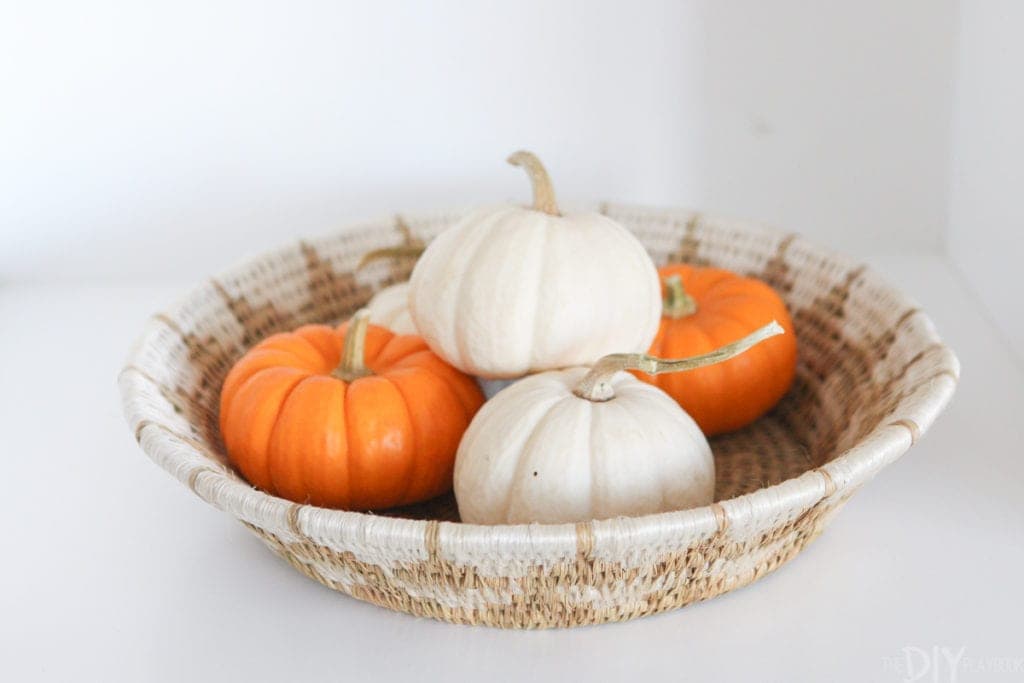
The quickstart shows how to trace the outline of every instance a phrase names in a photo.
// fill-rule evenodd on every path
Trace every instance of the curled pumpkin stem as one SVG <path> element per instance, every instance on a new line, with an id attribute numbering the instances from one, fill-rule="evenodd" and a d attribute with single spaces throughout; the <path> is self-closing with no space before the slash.
<path id="1" fill-rule="evenodd" d="M 627 370 L 636 370 L 649 374 L 658 374 L 690 370 L 726 361 L 746 351 L 755 345 L 769 338 L 786 332 L 774 319 L 771 323 L 734 342 L 702 355 L 679 359 L 663 359 L 645 354 L 612 354 L 599 359 L 576 386 L 573 393 L 580 398 L 597 402 L 607 401 L 614 398 L 614 391 L 611 385 L 611 380 L 616 373 Z"/>
<path id="2" fill-rule="evenodd" d="M 356 269 L 360 269 L 371 263 L 379 260 L 390 259 L 408 259 L 415 260 L 419 258 L 426 249 L 423 245 L 411 246 L 413 245 L 402 245 L 400 246 L 383 248 L 367 252 L 362 258 L 358 264 Z"/>
<path id="3" fill-rule="evenodd" d="M 371 370 L 365 366 L 365 341 L 368 329 L 370 314 L 369 309 L 361 309 L 351 319 L 346 331 L 342 355 L 339 365 L 331 375 L 345 382 L 350 382 L 373 374 Z"/>
<path id="4" fill-rule="evenodd" d="M 663 317 L 674 319 L 679 319 L 694 314 L 697 309 L 696 300 L 686 292 L 679 275 L 672 275 L 664 280 L 666 295 L 663 302 Z"/>
<path id="5" fill-rule="evenodd" d="M 521 150 L 512 154 L 507 160 L 512 165 L 523 167 L 526 171 L 532 184 L 533 196 L 533 209 L 555 216 L 561 215 L 556 202 L 553 187 L 548 173 L 537 156 L 529 151 Z"/>
<path id="6" fill-rule="evenodd" d="M 419 258 L 426 249 L 425 242 L 414 236 L 407 223 L 399 215 L 396 219 L 396 227 L 403 237 L 402 244 L 392 247 L 387 247 L 370 251 L 363 256 L 356 267 L 358 270 L 375 261 L 389 259 L 408 259 L 415 260 Z"/>

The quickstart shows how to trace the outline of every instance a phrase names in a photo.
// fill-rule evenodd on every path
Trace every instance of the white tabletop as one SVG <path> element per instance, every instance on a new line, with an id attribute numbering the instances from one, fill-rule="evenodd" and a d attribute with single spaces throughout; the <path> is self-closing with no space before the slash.
<path id="1" fill-rule="evenodd" d="M 679 611 L 626 623 L 559 631 L 519 632 L 449 625 L 395 613 L 336 594 L 296 573 L 232 518 L 206 505 L 145 458 L 121 417 L 115 376 L 145 318 L 182 293 L 186 285 L 0 286 L 0 408 L 4 453 L 2 509 L 5 543 L 0 569 L 0 666 L 7 680 L 467 680 L 531 680 L 992 681 L 1024 679 L 1021 615 L 1024 598 L 1024 373 L 956 274 L 941 257 L 882 254 L 869 261 L 921 302 L 963 363 L 962 381 L 951 406 L 921 442 L 856 495 L 819 540 L 787 566 L 744 589 Z M 942 651 L 958 661 L 955 679 Z"/>

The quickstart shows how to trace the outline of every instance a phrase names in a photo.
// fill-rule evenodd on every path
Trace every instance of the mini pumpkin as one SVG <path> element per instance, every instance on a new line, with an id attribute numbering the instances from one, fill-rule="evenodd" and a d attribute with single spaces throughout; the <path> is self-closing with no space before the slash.
<path id="1" fill-rule="evenodd" d="M 730 359 L 783 329 L 775 322 L 725 347 L 691 359 L 665 360 L 642 354 L 616 354 L 605 357 L 589 369 L 580 367 L 541 373 L 522 379 L 489 400 L 475 417 L 459 446 L 455 471 L 455 493 L 462 521 L 482 524 L 565 523 L 685 509 L 712 503 L 714 495 L 714 462 L 709 444 L 692 418 L 669 395 L 621 370 L 634 369 L 653 374 L 691 370 Z"/>
<path id="2" fill-rule="evenodd" d="M 788 333 L 769 340 L 748 352 L 729 361 L 685 373 L 652 376 L 636 373 L 639 378 L 662 389 L 679 403 L 708 436 L 735 430 L 751 423 L 772 408 L 789 389 L 796 371 L 797 343 L 788 311 L 780 296 L 766 283 L 721 269 L 678 264 L 660 268 L 665 294 L 661 326 L 648 352 L 653 356 L 678 357 L 697 355 L 737 339 L 772 320 L 777 320 Z"/>
<path id="3" fill-rule="evenodd" d="M 417 332 L 408 307 L 409 283 L 403 282 L 382 289 L 373 297 L 367 306 L 371 313 L 371 321 L 385 326 L 397 333 L 416 334 Z M 425 248 L 422 242 L 412 237 L 408 227 L 401 221 L 398 228 L 405 234 L 405 243 L 395 247 L 388 247 L 372 251 L 365 255 L 358 266 L 360 268 L 371 262 L 384 259 L 416 260 L 423 252 Z M 515 381 L 514 379 L 488 379 L 476 377 L 477 383 L 487 400 Z"/>
<path id="4" fill-rule="evenodd" d="M 542 370 L 591 363 L 611 351 L 645 351 L 656 333 L 660 314 L 660 290 L 655 267 L 639 240 L 621 225 L 601 213 L 560 214 L 549 178 L 538 158 L 529 152 L 516 152 L 508 162 L 525 168 L 533 184 L 534 203 L 531 208 L 508 206 L 475 210 L 439 235 L 426 247 L 411 276 L 410 308 L 417 330 L 437 354 L 462 371 L 488 379 L 511 378 Z"/>
<path id="5" fill-rule="evenodd" d="M 220 427 L 229 458 L 250 483 L 270 493 L 298 502 L 356 510 L 387 508 L 433 498 L 451 490 L 454 458 L 461 436 L 484 399 L 474 381 L 437 358 L 418 336 L 396 335 L 384 328 L 368 324 L 368 313 L 364 310 L 338 329 L 314 324 L 268 337 L 244 355 L 229 372 L 221 390 Z"/>
<path id="6" fill-rule="evenodd" d="M 413 335 L 417 332 L 408 308 L 409 282 L 402 282 L 384 288 L 377 292 L 367 305 L 372 323 L 386 327 L 396 334 Z"/>

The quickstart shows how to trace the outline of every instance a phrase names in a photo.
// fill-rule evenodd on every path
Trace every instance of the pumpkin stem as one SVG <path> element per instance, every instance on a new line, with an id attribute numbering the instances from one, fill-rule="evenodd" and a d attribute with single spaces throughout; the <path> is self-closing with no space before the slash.
<path id="1" fill-rule="evenodd" d="M 365 366 L 365 341 L 369 323 L 370 313 L 368 309 L 361 309 L 351 319 L 346 331 L 341 359 L 339 365 L 331 375 L 346 382 L 351 382 L 362 377 L 373 375 L 372 371 Z"/>
<path id="2" fill-rule="evenodd" d="M 424 242 L 413 235 L 412 231 L 399 215 L 396 219 L 396 229 L 402 234 L 403 238 L 401 245 L 373 250 L 365 254 L 359 262 L 356 268 L 358 270 L 375 261 L 394 258 L 401 259 L 417 259 L 426 249 Z"/>
<path id="3" fill-rule="evenodd" d="M 671 319 L 679 319 L 694 314 L 697 309 L 696 300 L 685 291 L 680 275 L 672 275 L 664 279 L 666 294 L 663 301 L 663 309 L 662 316 Z"/>
<path id="4" fill-rule="evenodd" d="M 556 202 L 553 187 L 548 173 L 537 156 L 528 151 L 520 150 L 508 157 L 507 162 L 513 165 L 523 167 L 526 171 L 532 184 L 533 196 L 533 209 L 555 216 L 561 215 Z"/>
<path id="5" fill-rule="evenodd" d="M 618 372 L 628 370 L 636 370 L 649 374 L 658 374 L 690 370 L 726 361 L 744 352 L 753 346 L 771 337 L 786 332 L 775 320 L 741 339 L 704 354 L 680 359 L 663 359 L 645 354 L 611 354 L 599 359 L 576 386 L 573 393 L 580 398 L 597 402 L 607 401 L 615 397 L 610 379 Z"/>
<path id="6" fill-rule="evenodd" d="M 397 259 L 417 259 L 425 250 L 425 246 L 401 245 L 402 246 L 388 247 L 370 251 L 365 254 L 357 265 L 357 270 L 362 268 L 371 263 L 380 260 L 396 258 Z"/>

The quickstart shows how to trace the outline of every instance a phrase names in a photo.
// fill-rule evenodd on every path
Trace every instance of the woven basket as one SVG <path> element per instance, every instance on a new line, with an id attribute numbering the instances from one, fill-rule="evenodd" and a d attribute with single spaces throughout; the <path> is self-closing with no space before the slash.
<path id="1" fill-rule="evenodd" d="M 953 395 L 959 364 L 920 309 L 865 268 L 798 239 L 750 224 L 681 211 L 602 205 L 600 209 L 635 231 L 657 263 L 684 262 L 719 266 L 767 280 L 790 306 L 800 345 L 800 361 L 794 388 L 771 414 L 744 430 L 712 439 L 717 475 L 716 502 L 708 507 L 664 514 L 562 525 L 480 526 L 460 523 L 451 496 L 409 508 L 374 514 L 330 510 L 290 502 L 253 489 L 228 465 L 216 423 L 221 382 L 236 358 L 264 336 L 308 322 L 338 322 L 366 303 L 379 287 L 408 278 L 409 265 L 377 263 L 356 273 L 355 264 L 366 251 L 398 242 L 394 220 L 368 224 L 322 239 L 302 242 L 255 259 L 195 289 L 179 304 L 152 317 L 119 379 L 127 419 L 144 452 L 206 502 L 233 515 L 300 572 L 336 590 L 393 609 L 454 622 L 510 627 L 560 627 L 628 619 L 675 608 L 746 585 L 793 558 L 815 537 L 858 487 L 907 450 L 926 430 Z M 459 212 L 403 218 L 418 238 L 429 239 L 457 219 Z"/>

